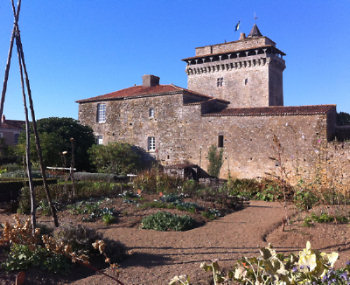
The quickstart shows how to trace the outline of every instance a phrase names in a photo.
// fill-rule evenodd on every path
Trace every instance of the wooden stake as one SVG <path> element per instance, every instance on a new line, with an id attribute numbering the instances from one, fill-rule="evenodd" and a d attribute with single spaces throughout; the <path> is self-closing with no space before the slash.
<path id="1" fill-rule="evenodd" d="M 34 109 L 29 79 L 25 61 L 22 43 L 21 41 L 20 32 L 18 27 L 18 23 L 16 21 L 16 44 L 18 48 L 19 58 L 20 56 L 21 65 L 23 65 L 23 69 L 24 71 L 28 96 L 31 113 L 33 128 L 35 139 L 37 152 L 39 160 L 40 167 L 43 180 L 43 183 L 46 194 L 47 199 L 53 218 L 55 226 L 58 227 L 59 225 L 56 210 L 52 203 L 50 192 L 48 187 L 45 169 L 42 156 L 42 151 L 40 143 L 39 135 L 38 135 L 36 122 Z M 14 15 L 16 18 L 16 10 L 14 4 L 14 0 L 11 0 Z"/>
<path id="2" fill-rule="evenodd" d="M 4 105 L 6 92 L 7 90 L 7 85 L 9 74 L 11 63 L 12 53 L 14 40 L 15 34 L 16 29 L 19 17 L 20 10 L 21 4 L 21 0 L 19 0 L 17 6 L 17 13 L 15 13 L 15 17 L 14 24 L 11 36 L 9 52 L 8 53 L 7 64 L 6 64 L 4 80 L 3 85 L 2 93 L 1 97 L 0 110 L 0 119 L 2 118 Z M 13 6 L 15 5 L 13 4 L 12 4 Z M 1 125 L 1 120 L 0 123 Z"/>
<path id="3" fill-rule="evenodd" d="M 24 109 L 25 117 L 26 139 L 26 167 L 29 184 L 30 199 L 31 207 L 31 218 L 32 232 L 34 236 L 34 234 L 36 226 L 36 211 L 35 194 L 33 185 L 31 168 L 30 149 L 30 128 L 28 116 L 28 110 L 27 106 L 24 81 L 23 74 L 23 69 L 21 60 L 20 55 L 20 49 L 17 40 L 18 26 L 16 26 L 16 30 L 15 33 L 17 48 L 19 64 L 22 90 Z M 21 0 L 19 0 L 19 5 L 20 3 Z M 16 17 L 16 12 L 15 14 L 15 19 Z"/>

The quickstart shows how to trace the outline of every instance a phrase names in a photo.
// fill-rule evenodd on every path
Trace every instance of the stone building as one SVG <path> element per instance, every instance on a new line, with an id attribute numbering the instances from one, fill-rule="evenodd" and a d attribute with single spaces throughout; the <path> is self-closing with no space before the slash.
<path id="1" fill-rule="evenodd" d="M 152 75 L 143 75 L 143 84 L 107 94 L 77 101 L 79 105 L 79 119 L 82 124 L 92 126 L 99 143 L 107 144 L 111 142 L 120 141 L 127 142 L 142 147 L 165 166 L 187 163 L 197 165 L 206 171 L 208 164 L 207 151 L 212 144 L 223 149 L 224 161 L 220 176 L 225 177 L 229 174 L 234 177 L 254 178 L 276 173 L 282 161 L 288 171 L 311 173 L 317 163 L 322 163 L 324 152 L 345 165 L 349 164 L 350 155 L 348 142 L 341 145 L 334 140 L 340 130 L 336 125 L 336 105 L 299 106 L 283 107 L 283 72 L 285 68 L 284 53 L 276 47 L 276 43 L 261 33 L 255 24 L 248 36 L 242 34 L 237 41 L 196 48 L 196 56 L 183 59 L 187 64 L 188 89 L 172 85 L 159 85 L 159 77 Z M 280 153 L 282 158 L 280 162 L 273 159 Z M 345 181 L 350 178 L 343 175 Z"/>
<path id="2" fill-rule="evenodd" d="M 25 123 L 24 121 L 16 120 L 9 120 L 5 118 L 4 114 L 1 119 L 0 130 L 0 138 L 3 139 L 5 144 L 8 145 L 15 145 L 18 143 L 18 139 L 20 134 L 23 130 L 23 127 Z"/>

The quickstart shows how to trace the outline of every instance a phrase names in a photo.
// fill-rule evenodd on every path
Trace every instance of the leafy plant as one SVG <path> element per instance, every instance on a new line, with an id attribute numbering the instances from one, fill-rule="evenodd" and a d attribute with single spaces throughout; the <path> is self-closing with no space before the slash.
<path id="1" fill-rule="evenodd" d="M 298 209 L 303 210 L 309 210 L 318 203 L 319 199 L 312 191 L 310 191 L 302 189 L 296 192 L 293 199 L 294 201 L 294 203 Z"/>
<path id="2" fill-rule="evenodd" d="M 40 210 L 42 215 L 49 216 L 51 215 L 51 210 L 46 200 L 40 200 L 38 204 L 38 208 L 36 209 Z"/>
<path id="3" fill-rule="evenodd" d="M 210 220 L 213 220 L 217 218 L 222 216 L 222 215 L 219 210 L 211 208 L 208 208 L 208 210 L 202 212 L 202 216 Z"/>
<path id="4" fill-rule="evenodd" d="M 211 145 L 208 151 L 208 157 L 209 163 L 208 170 L 208 174 L 214 177 L 218 177 L 223 163 L 223 150 L 222 148 L 218 151 L 217 147 L 215 145 Z"/>
<path id="5" fill-rule="evenodd" d="M 108 173 L 123 174 L 133 173 L 141 169 L 142 165 L 140 164 L 141 160 L 140 154 L 137 148 L 127 143 L 115 142 L 117 143 L 111 143 L 107 145 L 93 145 L 89 150 L 90 159 L 92 163 L 96 168 L 98 172 L 104 173 Z"/>
<path id="6" fill-rule="evenodd" d="M 330 223 L 334 222 L 341 223 L 346 223 L 350 222 L 349 217 L 342 215 L 334 215 L 334 216 L 324 212 L 320 214 L 312 213 L 311 216 L 308 216 L 304 218 L 304 225 L 312 224 L 312 222 L 319 223 Z"/>
<path id="7" fill-rule="evenodd" d="M 114 223 L 116 219 L 115 218 L 112 214 L 108 213 L 107 214 L 103 214 L 102 219 L 103 222 L 107 225 Z"/>
<path id="8" fill-rule="evenodd" d="M 266 188 L 262 191 L 261 192 L 257 192 L 255 196 L 255 199 L 264 201 L 271 202 L 276 201 L 281 199 L 282 197 L 281 193 L 278 187 L 276 187 L 276 188 L 270 185 L 270 186 Z"/>
<path id="9" fill-rule="evenodd" d="M 177 231 L 183 231 L 191 229 L 195 226 L 195 221 L 191 217 L 187 215 L 181 216 L 167 212 L 158 212 L 142 219 L 141 228 L 146 229 L 152 229 L 160 231 L 174 230 Z"/>
<path id="10" fill-rule="evenodd" d="M 311 243 L 307 241 L 305 250 L 300 251 L 298 255 L 293 254 L 285 255 L 281 253 L 277 253 L 270 245 L 260 249 L 260 256 L 250 258 L 244 257 L 236 263 L 233 270 L 229 270 L 226 274 L 222 271 L 217 261 L 208 264 L 203 262 L 201 266 L 204 270 L 212 272 L 213 284 L 250 284 L 254 285 L 269 284 L 283 285 L 306 284 L 349 284 L 350 262 L 345 267 L 334 271 L 334 265 L 338 258 L 338 253 L 334 252 L 329 254 L 315 250 L 311 250 Z M 175 285 L 180 284 L 184 284 L 189 285 L 189 278 L 183 276 L 175 276 L 169 284 Z"/>
<path id="11" fill-rule="evenodd" d="M 4 270 L 11 271 L 26 270 L 32 267 L 36 267 L 41 269 L 45 271 L 56 273 L 68 273 L 71 266 L 70 260 L 65 256 L 61 254 L 57 254 L 46 249 L 41 247 L 36 247 L 34 250 L 30 249 L 28 245 L 16 244 L 12 244 L 7 259 L 0 265 Z"/>

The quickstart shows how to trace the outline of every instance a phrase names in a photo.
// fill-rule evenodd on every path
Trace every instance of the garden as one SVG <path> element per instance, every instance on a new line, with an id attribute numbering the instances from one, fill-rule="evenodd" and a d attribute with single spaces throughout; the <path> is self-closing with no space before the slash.
<path id="1" fill-rule="evenodd" d="M 54 166 L 47 174 L 47 182 L 50 193 L 50 206 L 38 161 L 32 161 L 32 181 L 35 191 L 35 210 L 33 214 L 31 190 L 21 161 L 11 161 L 24 156 L 23 139 L 15 150 L 8 150 L 1 166 L 0 187 L 0 268 L 0 284 L 140 284 L 349 284 L 350 236 L 350 196 L 346 187 L 334 188 L 328 178 L 307 182 L 300 179 L 297 185 L 290 186 L 281 166 L 279 176 L 262 179 L 238 179 L 230 177 L 226 180 L 217 179 L 222 161 L 222 152 L 212 146 L 208 154 L 210 179 L 202 181 L 169 176 L 139 148 L 123 143 L 100 146 L 94 144 L 91 130 L 78 128 L 78 133 L 72 132 L 74 120 L 53 118 L 38 121 L 39 130 L 43 132 L 43 157 L 45 164 Z M 75 166 L 79 169 L 89 169 L 90 172 L 71 172 Z M 57 216 L 58 228 L 53 220 L 52 205 Z M 59 133 L 65 134 L 66 138 L 56 139 Z M 51 146 L 63 152 L 52 151 Z M 136 176 L 127 176 L 132 171 Z M 36 227 L 32 227 L 34 216 Z"/>

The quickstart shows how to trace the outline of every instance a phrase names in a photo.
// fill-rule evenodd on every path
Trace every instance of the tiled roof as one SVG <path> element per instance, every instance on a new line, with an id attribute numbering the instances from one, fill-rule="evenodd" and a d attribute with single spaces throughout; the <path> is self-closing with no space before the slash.
<path id="1" fill-rule="evenodd" d="M 25 123 L 24 121 L 16 120 L 5 120 L 4 122 L 0 122 L 0 128 L 7 129 L 22 129 L 22 127 L 23 127 Z"/>
<path id="2" fill-rule="evenodd" d="M 214 116 L 272 116 L 295 115 L 306 115 L 325 114 L 330 111 L 335 109 L 337 105 L 311 105 L 307 106 L 286 106 L 288 107 L 280 106 L 263 107 L 247 108 L 231 108 L 225 109 L 217 113 L 209 113 L 202 116 L 209 116 L 207 117 Z"/>
<path id="3" fill-rule="evenodd" d="M 213 99 L 213 97 L 209 96 L 193 91 L 170 84 L 172 85 L 158 85 L 149 87 L 145 87 L 141 85 L 139 86 L 135 86 L 123 89 L 110 93 L 98 96 L 80 100 L 76 101 L 78 103 L 94 102 L 101 101 L 116 100 L 120 100 L 126 98 L 133 98 L 160 95 L 178 94 L 184 92 L 188 94 L 197 96 L 206 99 Z M 227 101 L 221 100 L 222 101 L 228 103 Z"/>

